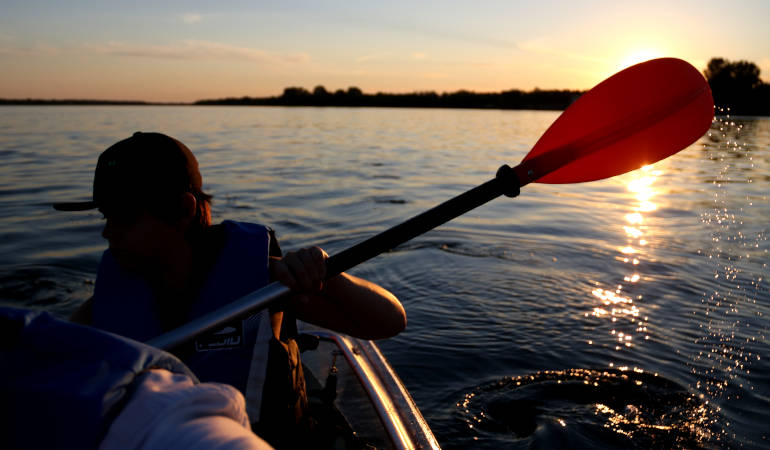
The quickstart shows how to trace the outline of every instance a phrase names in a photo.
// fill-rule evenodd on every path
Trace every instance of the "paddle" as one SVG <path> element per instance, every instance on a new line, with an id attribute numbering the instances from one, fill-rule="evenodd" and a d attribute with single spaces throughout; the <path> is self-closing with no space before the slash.
<path id="1" fill-rule="evenodd" d="M 552 124 L 517 167 L 502 166 L 493 179 L 400 224 L 327 259 L 327 275 L 332 277 L 502 195 L 516 197 L 521 187 L 532 182 L 549 183 L 572 183 L 596 180 L 618 175 L 661 160 L 692 144 L 709 129 L 713 116 L 713 102 L 707 80 L 693 67 L 680 59 L 662 58 L 635 65 L 612 76 L 581 96 Z M 170 349 L 205 331 L 235 318 L 267 307 L 289 292 L 288 288 L 279 283 L 271 284 L 166 334 L 151 340 L 147 344 L 166 349 Z"/>

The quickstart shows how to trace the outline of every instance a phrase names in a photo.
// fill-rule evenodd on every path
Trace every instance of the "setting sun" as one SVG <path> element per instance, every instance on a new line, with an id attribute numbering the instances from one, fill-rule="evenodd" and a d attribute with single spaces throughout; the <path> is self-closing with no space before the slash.
<path id="1" fill-rule="evenodd" d="M 630 51 L 622 60 L 617 67 L 617 70 L 621 70 L 636 64 L 653 59 L 669 56 L 671 54 L 652 48 L 647 48 Z"/>

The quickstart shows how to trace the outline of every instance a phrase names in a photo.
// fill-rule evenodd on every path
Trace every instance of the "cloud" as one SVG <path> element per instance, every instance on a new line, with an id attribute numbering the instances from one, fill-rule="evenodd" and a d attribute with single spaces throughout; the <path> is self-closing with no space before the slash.
<path id="1" fill-rule="evenodd" d="M 392 53 L 388 52 L 382 52 L 384 53 L 379 53 L 366 55 L 356 58 L 355 63 L 363 63 L 373 61 L 381 60 L 392 56 Z"/>
<path id="2" fill-rule="evenodd" d="M 598 63 L 602 64 L 607 63 L 607 59 L 586 54 L 561 50 L 556 46 L 542 40 L 531 40 L 529 41 L 519 43 L 518 48 L 523 51 L 536 54 L 561 57 L 573 60 L 582 61 L 592 63 Z"/>
<path id="3" fill-rule="evenodd" d="M 355 62 L 360 64 L 365 63 L 388 60 L 398 60 L 400 61 L 404 59 L 415 60 L 422 60 L 426 59 L 428 55 L 422 52 L 413 52 L 408 55 L 402 54 L 395 54 L 392 52 L 382 52 L 380 53 L 375 53 L 361 56 L 356 58 Z"/>
<path id="4" fill-rule="evenodd" d="M 188 12 L 190 13 L 186 13 L 181 16 L 181 20 L 185 23 L 190 24 L 194 24 L 199 23 L 203 20 L 203 16 L 200 14 L 196 12 Z"/>
<path id="5" fill-rule="evenodd" d="M 58 54 L 62 52 L 62 47 L 48 44 L 44 44 L 37 42 L 20 40 L 15 34 L 0 30 L 0 56 L 19 56 L 24 57 L 45 56 Z"/>
<path id="6" fill-rule="evenodd" d="M 118 42 L 112 42 L 102 45 L 90 46 L 90 49 L 96 52 L 110 55 L 132 57 L 140 57 L 166 59 L 197 60 L 217 60 L 248 61 L 262 63 L 306 63 L 311 59 L 307 53 L 279 53 L 255 48 L 235 46 L 216 42 L 195 40 L 187 40 L 182 42 L 164 45 L 151 45 L 129 44 Z"/>
<path id="7" fill-rule="evenodd" d="M 421 76 L 422 78 L 432 80 L 442 79 L 446 79 L 449 78 L 449 75 L 445 73 L 436 72 L 432 72 L 430 73 L 423 73 Z"/>
<path id="8" fill-rule="evenodd" d="M 42 44 L 20 44 L 12 40 L 8 40 L 0 38 L 0 56 L 30 57 L 41 56 L 50 56 L 60 54 L 65 50 L 61 47 Z"/>
<path id="9" fill-rule="evenodd" d="M 450 40 L 467 44 L 488 47 L 495 47 L 509 50 L 517 48 L 517 43 L 508 39 L 502 38 L 492 37 L 474 32 L 464 32 L 454 27 L 453 28 L 438 26 L 426 23 L 410 23 L 390 21 L 382 17 L 372 18 L 369 15 L 365 18 L 361 17 L 351 18 L 349 20 L 360 26 L 364 25 L 371 30 L 376 28 L 396 33 L 399 35 L 404 35 L 404 33 L 415 34 L 443 40 Z"/>

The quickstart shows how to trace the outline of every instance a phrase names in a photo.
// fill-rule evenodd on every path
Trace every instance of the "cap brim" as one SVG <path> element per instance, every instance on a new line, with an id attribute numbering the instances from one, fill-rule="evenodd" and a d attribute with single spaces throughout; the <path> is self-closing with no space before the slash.
<path id="1" fill-rule="evenodd" d="M 97 208 L 96 203 L 92 201 L 88 201 L 84 202 L 76 202 L 54 203 L 53 208 L 59 211 L 83 211 Z"/>

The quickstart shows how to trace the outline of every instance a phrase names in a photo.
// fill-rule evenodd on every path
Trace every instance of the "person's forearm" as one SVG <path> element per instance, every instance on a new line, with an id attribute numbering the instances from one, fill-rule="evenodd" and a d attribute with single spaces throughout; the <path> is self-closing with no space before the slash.
<path id="1" fill-rule="evenodd" d="M 406 328 L 406 316 L 403 306 L 393 294 L 381 287 L 366 280 L 343 273 L 328 280 L 320 294 L 308 296 L 306 302 L 294 302 L 296 315 L 301 320 L 363 339 L 382 339 L 394 336 Z"/>

